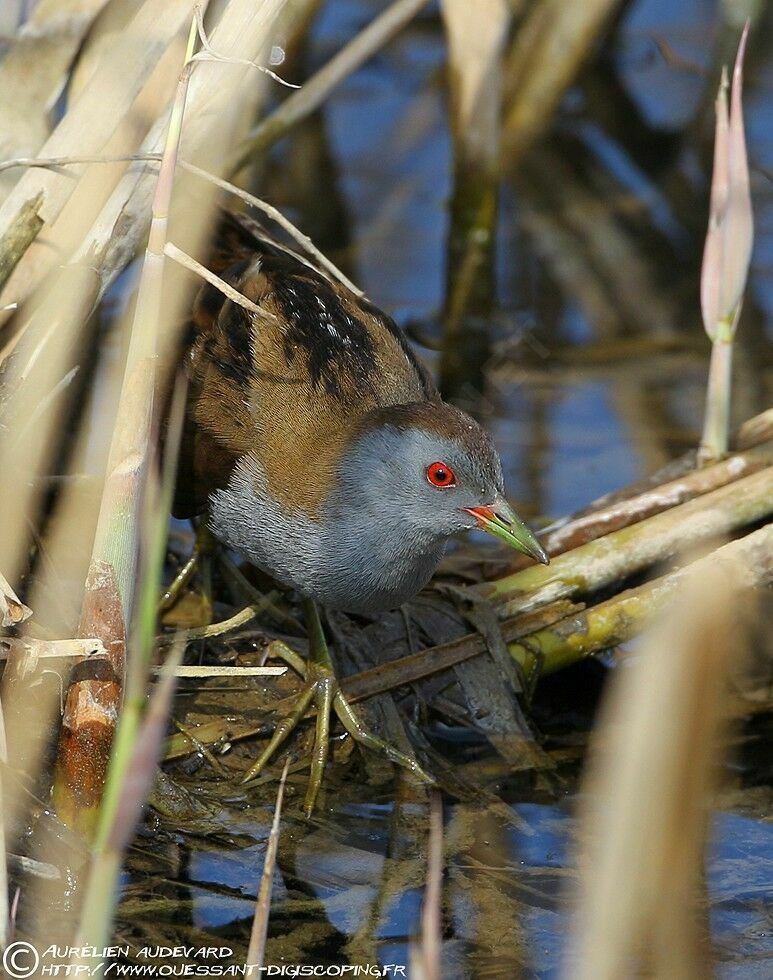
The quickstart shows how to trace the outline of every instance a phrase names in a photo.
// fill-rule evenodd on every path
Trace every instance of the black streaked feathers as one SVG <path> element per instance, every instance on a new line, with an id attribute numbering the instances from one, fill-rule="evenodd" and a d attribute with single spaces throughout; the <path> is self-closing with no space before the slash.
<path id="1" fill-rule="evenodd" d="M 257 266 L 265 283 L 264 304 L 277 303 L 286 321 L 284 347 L 288 364 L 296 364 L 300 351 L 306 355 L 309 380 L 333 397 L 346 401 L 362 396 L 362 387 L 370 388 L 379 369 L 373 337 L 363 314 L 392 336 L 418 380 L 424 397 L 431 399 L 438 396 L 435 386 L 392 318 L 362 297 L 356 297 L 340 284 L 332 281 L 289 249 L 273 240 L 258 223 L 245 216 L 223 210 L 221 214 L 212 268 L 237 289 L 247 272 L 254 277 Z M 233 361 L 223 372 L 235 379 L 251 367 L 251 340 L 253 328 L 249 312 L 225 299 L 214 287 L 205 286 L 197 306 L 206 308 L 210 317 L 217 317 L 218 296 L 220 308 L 219 321 L 234 356 Z M 233 261 L 225 265 L 228 255 Z"/>

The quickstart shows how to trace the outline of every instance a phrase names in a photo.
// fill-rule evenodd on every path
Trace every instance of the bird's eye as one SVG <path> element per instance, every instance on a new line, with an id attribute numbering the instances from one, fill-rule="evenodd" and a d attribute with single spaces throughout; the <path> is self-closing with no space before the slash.
<path id="1" fill-rule="evenodd" d="M 428 466 L 426 473 L 428 481 L 435 487 L 443 488 L 455 486 L 455 476 L 453 470 L 444 463 L 438 461 L 433 463 Z"/>

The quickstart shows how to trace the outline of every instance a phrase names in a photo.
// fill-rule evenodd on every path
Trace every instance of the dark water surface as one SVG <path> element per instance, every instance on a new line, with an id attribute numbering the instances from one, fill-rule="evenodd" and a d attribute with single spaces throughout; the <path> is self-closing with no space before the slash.
<path id="1" fill-rule="evenodd" d="M 515 179 L 503 183 L 500 203 L 498 308 L 492 322 L 494 358 L 478 404 L 502 451 L 509 493 L 536 522 L 563 515 L 635 479 L 697 443 L 709 349 L 701 327 L 697 285 L 707 200 L 705 175 L 711 119 L 705 74 L 715 75 L 716 5 L 708 0 L 643 0 L 630 6 L 608 58 L 567 97 L 551 137 Z M 451 154 L 442 76 L 446 53 L 437 17 L 429 14 L 339 88 L 323 113 L 333 183 L 317 189 L 321 210 L 337 195 L 336 211 L 316 232 L 332 243 L 371 297 L 412 331 L 440 340 Z M 553 780 L 533 774 L 510 781 L 504 796 L 515 814 L 510 824 L 485 806 L 447 802 L 444 827 L 451 849 L 444 886 L 444 977 L 557 976 L 568 919 L 561 896 L 571 873 L 572 800 L 582 748 L 603 669 L 585 666 L 543 688 L 536 704 L 548 747 L 567 753 Z M 306 825 L 293 804 L 284 823 L 268 954 L 288 962 L 408 963 L 409 938 L 417 931 L 423 891 L 423 807 L 404 790 L 401 804 L 394 803 L 393 782 L 365 798 L 362 783 L 332 782 L 316 817 Z M 215 809 L 201 833 L 179 832 L 163 821 L 133 852 L 120 928 L 131 937 L 148 910 L 156 900 L 160 936 L 176 929 L 247 941 L 271 814 L 242 793 L 224 801 L 222 783 L 199 772 L 180 779 Z M 745 730 L 755 751 L 741 758 L 714 824 L 708 875 L 720 977 L 747 980 L 773 976 L 773 832 L 770 784 L 771 725 L 764 715 Z M 760 32 L 751 53 L 745 91 L 757 234 L 749 298 L 740 330 L 735 409 L 740 420 L 770 404 L 770 345 L 773 323 L 773 185 L 763 171 L 773 172 L 773 65 L 769 32 Z M 382 3 L 338 0 L 324 5 L 308 54 L 311 67 L 320 64 L 379 9 Z M 600 95 L 626 105 L 628 114 L 610 126 L 597 110 Z M 289 192 L 286 203 L 303 221 L 311 206 Z M 586 227 L 566 233 L 572 206 Z M 289 799 L 303 792 L 303 773 Z"/>

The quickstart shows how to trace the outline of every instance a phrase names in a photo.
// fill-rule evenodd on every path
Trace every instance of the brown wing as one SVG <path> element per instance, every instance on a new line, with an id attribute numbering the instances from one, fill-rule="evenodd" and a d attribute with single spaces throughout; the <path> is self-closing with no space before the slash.
<path id="1" fill-rule="evenodd" d="M 315 514 L 333 480 L 338 460 L 359 418 L 376 407 L 435 399 L 437 392 L 390 317 L 308 265 L 295 254 L 265 237 L 257 226 L 229 213 L 223 220 L 213 263 L 217 272 L 260 307 L 264 314 L 254 316 L 208 285 L 201 290 L 194 308 L 191 387 L 175 511 L 179 514 L 200 512 L 214 489 L 224 486 L 237 459 L 253 454 L 266 472 L 275 497 L 287 506 Z M 229 253 L 236 261 L 227 266 Z"/>

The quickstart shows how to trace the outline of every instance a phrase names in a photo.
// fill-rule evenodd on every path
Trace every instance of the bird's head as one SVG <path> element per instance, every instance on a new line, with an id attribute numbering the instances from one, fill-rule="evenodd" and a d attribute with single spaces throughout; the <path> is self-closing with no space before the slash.
<path id="1" fill-rule="evenodd" d="M 538 561 L 549 562 L 542 546 L 505 500 L 501 462 L 489 435 L 470 416 L 440 400 L 380 408 L 365 416 L 340 461 L 336 499 L 340 516 L 345 518 L 347 510 L 356 507 L 361 515 L 366 515 L 374 533 L 389 534 L 402 533 L 408 542 L 415 541 L 417 549 L 477 526 Z"/>

